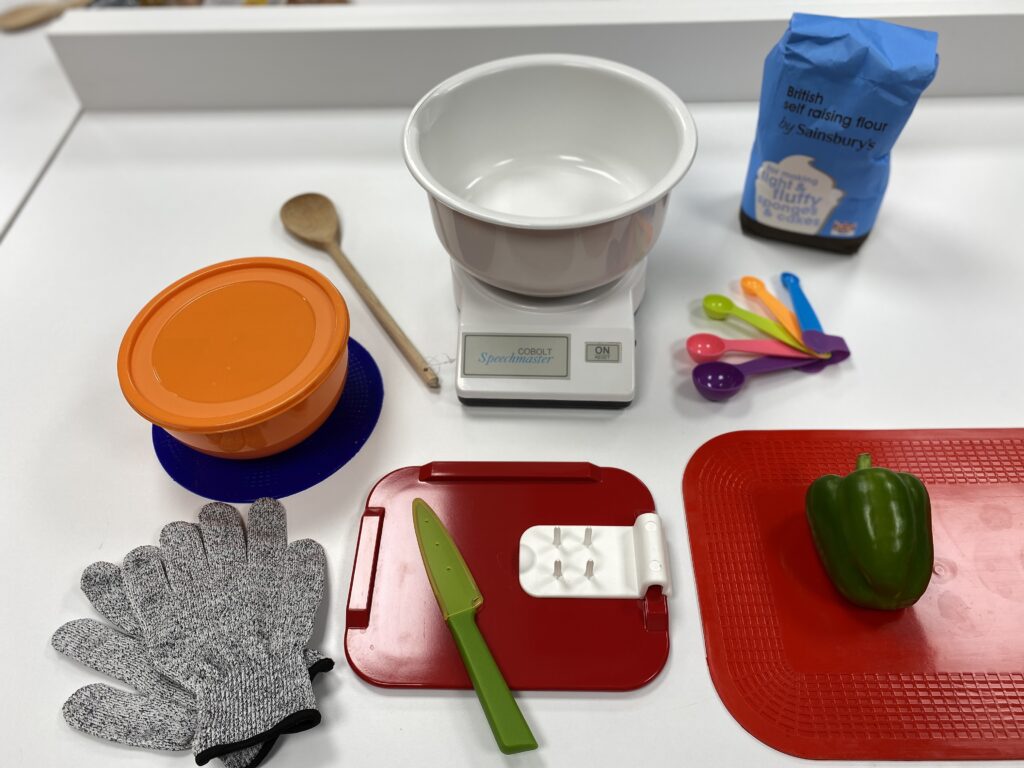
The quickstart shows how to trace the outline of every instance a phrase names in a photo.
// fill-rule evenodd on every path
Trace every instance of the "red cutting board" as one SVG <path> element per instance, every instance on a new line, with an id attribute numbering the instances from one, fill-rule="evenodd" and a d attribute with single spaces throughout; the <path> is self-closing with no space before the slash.
<path id="1" fill-rule="evenodd" d="M 653 499 L 644 484 L 628 472 L 581 463 L 436 463 L 396 470 L 379 481 L 371 493 L 362 518 L 346 614 L 345 651 L 352 668 L 367 682 L 384 687 L 471 688 L 470 680 L 432 592 L 420 554 L 412 521 L 411 500 L 420 496 L 435 510 L 456 543 L 485 600 L 477 615 L 478 624 L 510 688 L 525 690 L 631 690 L 647 684 L 663 669 L 669 650 L 667 600 L 656 586 L 642 599 L 574 599 L 530 597 L 519 584 L 519 542 L 521 534 L 533 525 L 632 525 L 639 514 L 654 511 Z"/>
<path id="2" fill-rule="evenodd" d="M 735 432 L 713 439 L 697 451 L 684 472 L 683 494 L 709 667 L 715 685 L 726 707 L 745 729 L 769 746 L 800 757 L 839 759 L 1024 759 L 1024 430 L 957 430 L 953 431 L 829 431 Z M 817 557 L 804 514 L 804 493 L 813 479 L 825 473 L 849 474 L 859 453 L 871 452 L 875 465 L 916 474 L 926 483 L 932 501 L 936 567 L 929 588 L 917 604 L 898 613 L 863 610 L 846 603 L 832 587 Z"/>

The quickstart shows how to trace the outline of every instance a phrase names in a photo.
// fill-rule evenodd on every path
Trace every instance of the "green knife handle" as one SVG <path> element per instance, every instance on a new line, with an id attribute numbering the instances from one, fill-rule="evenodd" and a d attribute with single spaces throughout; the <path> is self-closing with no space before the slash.
<path id="1" fill-rule="evenodd" d="M 474 612 L 468 611 L 451 616 L 447 621 L 500 750 L 506 754 L 511 754 L 536 749 L 537 743 L 527 723 L 509 689 L 476 623 Z"/>

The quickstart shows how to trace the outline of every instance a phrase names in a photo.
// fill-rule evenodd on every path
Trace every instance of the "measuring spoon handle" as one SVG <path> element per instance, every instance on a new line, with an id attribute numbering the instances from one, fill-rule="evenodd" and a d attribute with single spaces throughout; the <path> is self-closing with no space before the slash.
<path id="1" fill-rule="evenodd" d="M 772 317 L 798 341 L 803 344 L 802 337 L 798 321 L 794 313 L 769 291 L 763 281 L 753 275 L 745 275 L 740 280 L 740 285 L 743 292 L 749 297 L 758 299 Z"/>
<path id="2" fill-rule="evenodd" d="M 732 352 L 793 358 L 810 359 L 813 355 L 793 348 L 779 341 L 767 339 L 758 340 L 736 339 L 723 339 L 726 351 Z"/>
<path id="3" fill-rule="evenodd" d="M 757 291 L 757 297 L 782 326 L 797 340 L 803 343 L 800 326 L 795 314 L 772 294 L 765 289 Z"/>
<path id="4" fill-rule="evenodd" d="M 817 365 L 822 361 L 815 359 L 800 359 L 770 356 L 766 356 L 735 366 L 746 376 L 762 374 L 777 371 L 808 366 Z"/>
<path id="5" fill-rule="evenodd" d="M 800 351 L 809 351 L 782 326 L 755 313 L 734 306 L 731 311 L 733 315 L 746 322 L 767 335 L 787 345 Z"/>
<path id="6" fill-rule="evenodd" d="M 781 275 L 783 285 L 789 293 L 799 324 L 803 331 L 815 331 L 822 332 L 823 329 L 812 306 L 803 291 L 798 276 L 787 272 Z"/>

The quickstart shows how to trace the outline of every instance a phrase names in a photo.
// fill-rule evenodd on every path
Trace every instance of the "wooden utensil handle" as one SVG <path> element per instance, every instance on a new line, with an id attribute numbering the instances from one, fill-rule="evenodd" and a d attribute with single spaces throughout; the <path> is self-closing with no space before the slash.
<path id="1" fill-rule="evenodd" d="M 359 273 L 336 244 L 328 244 L 328 251 L 350 283 L 406 359 L 416 370 L 420 377 L 428 387 L 435 389 L 440 387 L 438 376 L 413 344 Z"/>
<path id="2" fill-rule="evenodd" d="M 14 7 L 0 14 L 0 31 L 17 31 L 41 24 L 58 17 L 66 10 L 78 7 L 83 7 L 89 4 L 92 0 L 65 0 L 61 2 L 46 2 L 32 3 Z"/>

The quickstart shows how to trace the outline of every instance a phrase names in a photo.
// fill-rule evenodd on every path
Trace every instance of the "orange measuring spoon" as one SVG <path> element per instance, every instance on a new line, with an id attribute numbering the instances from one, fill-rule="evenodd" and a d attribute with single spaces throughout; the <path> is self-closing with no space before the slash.
<path id="1" fill-rule="evenodd" d="M 763 281 L 756 277 L 750 276 L 744 276 L 740 282 L 743 292 L 748 296 L 757 298 L 787 331 L 791 334 L 802 344 L 803 340 L 801 328 L 795 314 L 768 290 Z"/>

